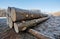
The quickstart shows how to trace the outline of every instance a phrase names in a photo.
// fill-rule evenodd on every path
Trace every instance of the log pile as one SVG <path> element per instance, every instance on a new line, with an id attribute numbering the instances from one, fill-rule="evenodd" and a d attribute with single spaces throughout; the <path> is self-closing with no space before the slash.
<path id="1" fill-rule="evenodd" d="M 8 24 L 10 28 L 14 28 L 15 32 L 18 33 L 19 33 L 19 30 L 21 32 L 27 30 L 25 31 L 33 35 L 39 39 L 53 39 L 47 36 L 42 35 L 44 34 L 39 34 L 41 33 L 33 29 L 31 29 L 31 27 L 35 27 L 37 25 L 41 23 L 39 22 L 42 22 L 48 19 L 49 17 L 50 16 L 39 13 L 36 13 L 32 12 L 32 13 L 27 10 L 24 10 L 12 7 L 8 7 L 7 17 L 8 19 Z M 30 29 L 29 30 L 29 28 L 30 28 Z"/>
<path id="2" fill-rule="evenodd" d="M 32 12 L 27 10 L 20 9 L 13 7 L 8 7 L 8 13 L 7 14 L 9 27 L 12 28 L 13 26 L 13 22 L 20 21 L 20 22 L 23 21 L 34 19 L 42 18 L 43 17 L 47 17 L 47 15 L 45 14 Z"/>
<path id="3" fill-rule="evenodd" d="M 43 21 L 47 19 L 47 17 L 46 18 L 39 18 L 39 19 L 30 20 L 30 21 L 23 22 L 21 23 L 21 22 L 16 22 L 14 23 L 14 27 L 16 32 L 18 33 L 19 31 L 23 31 L 26 30 L 27 28 L 36 26 L 38 24 Z M 19 31 L 18 30 L 19 30 Z"/>

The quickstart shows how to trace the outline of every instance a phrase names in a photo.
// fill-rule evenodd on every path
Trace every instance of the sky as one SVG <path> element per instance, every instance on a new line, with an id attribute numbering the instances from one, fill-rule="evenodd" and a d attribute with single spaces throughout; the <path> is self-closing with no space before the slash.
<path id="1" fill-rule="evenodd" d="M 9 7 L 15 7 L 23 9 L 37 9 L 38 11 L 38 9 L 42 11 L 43 12 L 55 12 L 60 11 L 60 0 L 0 0 L 0 8 L 3 8 L 7 9 Z"/>

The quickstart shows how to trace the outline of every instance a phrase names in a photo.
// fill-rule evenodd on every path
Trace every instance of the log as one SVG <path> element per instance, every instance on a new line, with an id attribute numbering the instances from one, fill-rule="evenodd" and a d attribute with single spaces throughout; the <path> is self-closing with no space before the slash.
<path id="1" fill-rule="evenodd" d="M 39 32 L 33 29 L 28 29 L 28 31 L 27 32 L 35 36 L 36 38 L 41 39 L 52 39 L 52 37 L 50 37 Z"/>
<path id="2" fill-rule="evenodd" d="M 17 34 L 19 31 L 24 31 L 25 30 L 29 27 L 31 27 L 35 26 L 39 23 L 44 21 L 48 19 L 50 17 L 44 17 L 46 18 L 41 18 L 28 21 L 22 23 L 20 22 L 15 22 L 14 24 L 14 28 Z"/>
<path id="3" fill-rule="evenodd" d="M 9 7 L 8 10 L 10 8 L 11 9 L 10 14 L 11 17 L 13 22 L 18 21 L 30 19 L 40 18 L 48 15 L 44 15 L 41 13 L 37 13 L 26 10 L 22 9 L 20 9 L 13 7 Z"/>

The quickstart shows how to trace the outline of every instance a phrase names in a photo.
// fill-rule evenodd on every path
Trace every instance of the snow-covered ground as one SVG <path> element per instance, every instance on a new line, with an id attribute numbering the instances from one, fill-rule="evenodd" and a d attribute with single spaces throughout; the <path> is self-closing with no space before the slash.
<path id="1" fill-rule="evenodd" d="M 0 17 L 0 19 L 4 19 L 5 18 L 6 19 L 8 17 Z"/>

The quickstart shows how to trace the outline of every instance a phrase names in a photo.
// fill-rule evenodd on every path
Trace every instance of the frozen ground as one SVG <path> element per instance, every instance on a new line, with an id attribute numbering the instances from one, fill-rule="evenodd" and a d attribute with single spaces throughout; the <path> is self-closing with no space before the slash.
<path id="1" fill-rule="evenodd" d="M 51 16 L 50 19 L 39 25 L 37 26 L 39 27 L 35 27 L 35 31 L 36 30 L 48 36 L 52 37 L 56 39 L 60 39 L 60 16 L 57 17 Z"/>

